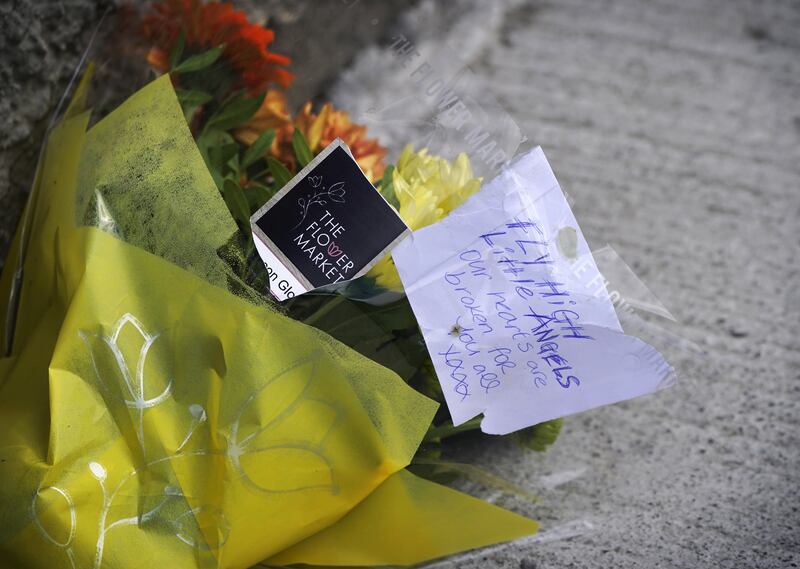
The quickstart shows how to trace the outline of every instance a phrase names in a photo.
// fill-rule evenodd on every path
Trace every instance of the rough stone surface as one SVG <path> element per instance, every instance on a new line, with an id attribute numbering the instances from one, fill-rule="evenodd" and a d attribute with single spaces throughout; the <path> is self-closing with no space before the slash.
<path id="1" fill-rule="evenodd" d="M 384 38 L 399 13 L 414 3 L 406 0 L 297 0 L 290 2 L 279 0 L 236 0 L 235 4 L 249 13 L 254 21 L 265 22 L 275 30 L 276 38 L 272 48 L 276 52 L 290 55 L 297 74 L 288 95 L 290 107 L 296 108 L 303 103 L 318 96 L 358 54 L 363 49 Z"/>
<path id="2" fill-rule="evenodd" d="M 542 497 L 536 506 L 496 496 L 501 502 L 542 520 L 542 532 L 533 538 L 437 563 L 435 567 L 532 569 L 634 567 L 784 568 L 800 566 L 800 295 L 797 288 L 800 265 L 800 5 L 796 1 L 665 0 L 643 3 L 625 0 L 493 1 L 463 1 L 437 5 L 426 1 L 415 9 L 417 34 L 427 40 L 455 43 L 488 92 L 512 111 L 524 133 L 543 146 L 560 181 L 575 200 L 575 212 L 592 245 L 612 244 L 681 322 L 678 332 L 706 355 L 675 354 L 683 381 L 664 393 L 570 417 L 555 448 L 543 455 L 521 451 L 510 443 L 472 445 L 460 454 Z M 0 6 L 3 141 L 0 145 L 0 248 L 3 252 L 32 172 L 30 157 L 39 145 L 43 120 L 74 66 L 88 31 L 103 9 L 88 1 L 41 3 L 24 0 Z M 378 48 L 351 62 L 352 73 L 367 73 L 378 86 L 388 48 Z M 357 107 L 375 95 L 348 81 L 331 87 L 339 102 Z"/>
<path id="3" fill-rule="evenodd" d="M 0 1 L 0 103 L 0 220 L 0 269 L 32 180 L 36 161 L 50 111 L 55 107 L 65 88 L 95 27 L 110 3 L 92 0 L 73 0 L 69 2 L 35 2 L 31 0 Z"/>

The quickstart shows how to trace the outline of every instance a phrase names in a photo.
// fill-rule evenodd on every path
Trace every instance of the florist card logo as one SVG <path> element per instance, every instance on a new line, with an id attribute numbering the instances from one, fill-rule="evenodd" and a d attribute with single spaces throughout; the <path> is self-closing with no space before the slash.
<path id="1" fill-rule="evenodd" d="M 317 220 L 310 221 L 292 240 L 317 270 L 323 274 L 330 284 L 338 283 L 349 279 L 355 266 L 351 258 L 334 240 L 341 237 L 345 230 L 344 225 L 338 222 L 327 208 Z M 303 214 L 302 224 L 307 215 L 307 208 Z M 322 206 L 327 202 L 321 201 Z"/>
<path id="2" fill-rule="evenodd" d="M 315 158 L 251 218 L 254 241 L 269 275 L 270 292 L 281 301 L 323 286 L 346 282 L 362 275 L 389 252 L 409 231 L 397 213 L 383 198 L 362 172 L 345 144 L 337 139 Z"/>
<path id="3" fill-rule="evenodd" d="M 324 206 L 330 201 L 340 203 L 345 203 L 345 187 L 342 181 L 332 184 L 327 188 L 323 186 L 323 181 L 322 176 L 309 176 L 307 180 L 313 191 L 304 197 L 300 197 L 297 201 L 301 214 L 301 219 L 295 227 L 302 225 L 306 218 L 311 207 L 316 204 Z"/>

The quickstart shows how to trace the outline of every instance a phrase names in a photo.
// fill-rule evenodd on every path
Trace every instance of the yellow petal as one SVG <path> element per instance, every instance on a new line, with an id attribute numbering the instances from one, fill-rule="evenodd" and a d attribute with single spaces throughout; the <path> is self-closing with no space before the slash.
<path id="1" fill-rule="evenodd" d="M 326 103 L 316 118 L 311 125 L 308 132 L 307 139 L 310 149 L 314 152 L 318 150 L 320 145 L 324 128 L 331 112 L 332 106 L 330 103 Z"/>

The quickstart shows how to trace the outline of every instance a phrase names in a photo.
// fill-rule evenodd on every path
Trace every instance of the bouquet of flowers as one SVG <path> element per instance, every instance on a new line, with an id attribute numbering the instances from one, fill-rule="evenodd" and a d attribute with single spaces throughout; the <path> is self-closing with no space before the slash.
<path id="1" fill-rule="evenodd" d="M 413 231 L 441 221 L 483 186 L 465 153 L 451 160 L 408 144 L 392 165 L 385 147 L 342 109 L 307 102 L 294 113 L 285 96 L 295 77 L 288 57 L 272 52 L 273 31 L 251 22 L 229 4 L 188 0 L 161 0 L 142 16 L 120 13 L 141 48 L 119 51 L 119 58 L 145 61 L 156 77 L 95 123 L 91 112 L 94 66 L 87 64 L 67 106 L 47 138 L 32 192 L 0 283 L 0 338 L 6 354 L 0 361 L 1 551 L 17 567 L 128 567 L 149 566 L 234 568 L 267 565 L 369 566 L 411 564 L 531 534 L 538 528 L 534 521 L 444 486 L 457 472 L 481 472 L 444 461 L 449 442 L 481 427 L 479 417 L 454 426 L 421 331 L 391 256 L 384 257 L 364 275 L 341 286 L 277 303 L 270 295 L 270 278 L 254 246 L 250 218 L 332 142 L 342 140 L 368 180 Z M 522 446 L 541 452 L 556 440 L 562 421 L 555 419 L 513 433 Z"/>

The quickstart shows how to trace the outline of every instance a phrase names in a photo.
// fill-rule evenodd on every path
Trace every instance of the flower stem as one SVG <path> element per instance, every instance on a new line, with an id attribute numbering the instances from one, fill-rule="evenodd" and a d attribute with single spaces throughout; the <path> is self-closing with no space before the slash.
<path id="1" fill-rule="evenodd" d="M 424 442 L 429 442 L 439 440 L 439 441 L 461 433 L 479 429 L 482 417 L 478 416 L 460 425 L 456 426 L 449 423 L 434 427 L 429 428 L 424 438 Z"/>
<path id="2" fill-rule="evenodd" d="M 338 307 L 347 298 L 343 295 L 336 295 L 336 296 L 307 318 L 304 320 L 304 324 L 313 325 L 319 321 L 320 319 L 328 314 Z"/>

